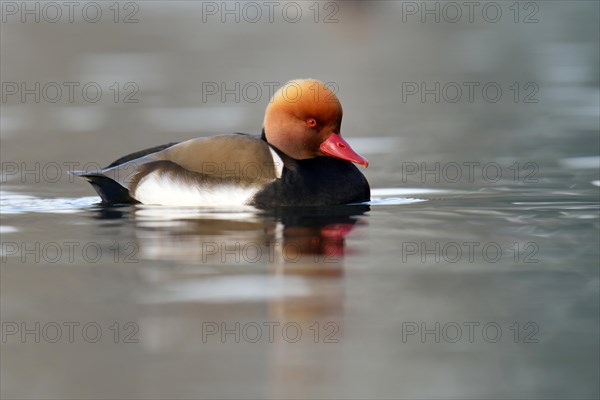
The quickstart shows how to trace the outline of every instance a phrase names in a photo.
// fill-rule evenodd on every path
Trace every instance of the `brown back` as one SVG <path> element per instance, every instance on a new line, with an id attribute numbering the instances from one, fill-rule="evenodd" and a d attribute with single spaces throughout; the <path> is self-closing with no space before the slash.
<path id="1" fill-rule="evenodd" d="M 167 160 L 175 163 L 188 170 L 199 173 L 224 182 L 234 182 L 246 185 L 256 184 L 263 185 L 276 178 L 276 169 L 267 143 L 256 137 L 236 134 L 234 135 L 223 135 L 189 140 L 173 146 L 152 155 L 155 160 Z"/>

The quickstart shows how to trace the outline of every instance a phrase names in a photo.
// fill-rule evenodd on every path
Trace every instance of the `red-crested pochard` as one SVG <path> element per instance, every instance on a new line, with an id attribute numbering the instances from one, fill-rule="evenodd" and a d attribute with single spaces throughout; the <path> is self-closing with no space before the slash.
<path id="1" fill-rule="evenodd" d="M 342 107 L 336 95 L 320 81 L 311 79 L 289 81 L 275 93 L 266 109 L 261 137 L 238 133 L 193 139 L 178 143 L 171 143 L 136 152 L 120 158 L 102 170 L 74 172 L 89 181 L 106 204 L 133 203 L 178 206 L 222 206 L 251 205 L 259 207 L 337 205 L 370 201 L 370 189 L 367 180 L 353 163 L 368 166 L 367 160 L 356 153 L 341 136 Z"/>

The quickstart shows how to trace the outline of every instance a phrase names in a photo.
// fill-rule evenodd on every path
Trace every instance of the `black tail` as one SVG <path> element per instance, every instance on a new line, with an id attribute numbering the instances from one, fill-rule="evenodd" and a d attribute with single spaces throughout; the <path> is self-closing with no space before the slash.
<path id="1" fill-rule="evenodd" d="M 72 171 L 72 174 L 79 176 L 85 179 L 90 183 L 101 198 L 103 203 L 108 204 L 133 204 L 140 203 L 129 195 L 129 191 L 118 183 L 98 172 L 78 171 Z"/>

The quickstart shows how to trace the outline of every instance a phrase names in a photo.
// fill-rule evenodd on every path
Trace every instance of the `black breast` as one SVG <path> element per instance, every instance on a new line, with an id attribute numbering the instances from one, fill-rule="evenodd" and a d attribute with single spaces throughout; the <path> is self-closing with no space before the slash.
<path id="1" fill-rule="evenodd" d="M 365 202 L 370 200 L 370 189 L 367 180 L 354 164 L 350 162 L 330 157 L 320 157 L 304 160 L 295 160 L 285 157 L 282 177 L 270 183 L 254 197 L 253 204 L 258 207 L 289 206 L 321 206 Z"/>

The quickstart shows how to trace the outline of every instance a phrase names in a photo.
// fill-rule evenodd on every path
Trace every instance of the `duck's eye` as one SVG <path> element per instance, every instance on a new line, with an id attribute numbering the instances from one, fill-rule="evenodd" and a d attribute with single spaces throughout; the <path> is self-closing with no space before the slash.
<path id="1" fill-rule="evenodd" d="M 310 127 L 314 127 L 318 124 L 317 123 L 316 119 L 312 118 L 309 118 L 307 121 L 308 126 Z"/>

